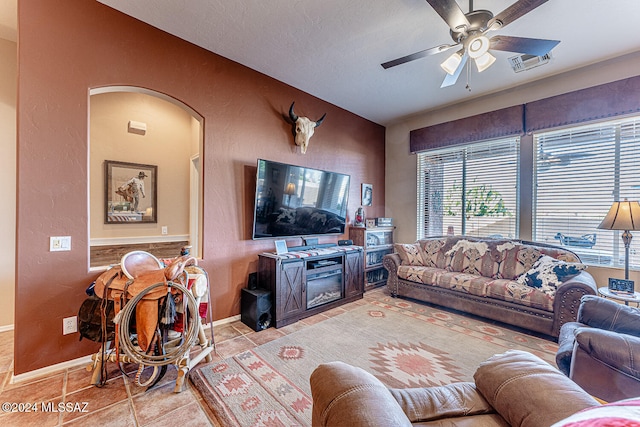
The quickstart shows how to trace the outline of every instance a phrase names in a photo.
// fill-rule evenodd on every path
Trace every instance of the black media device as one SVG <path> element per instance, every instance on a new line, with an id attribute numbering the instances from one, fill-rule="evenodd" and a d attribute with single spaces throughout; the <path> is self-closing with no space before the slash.
<path id="1" fill-rule="evenodd" d="M 353 245 L 353 240 L 347 239 L 349 240 L 338 240 L 338 245 L 341 246 L 348 246 Z"/>
<path id="2" fill-rule="evenodd" d="M 306 238 L 305 237 L 304 242 L 306 246 L 315 247 L 318 245 L 318 238 Z"/>
<path id="3" fill-rule="evenodd" d="M 615 293 L 625 294 L 632 295 L 634 294 L 634 281 L 630 280 L 609 278 L 608 281 L 608 286 L 609 290 Z"/>
<path id="4" fill-rule="evenodd" d="M 256 332 L 264 330 L 270 327 L 272 322 L 271 309 L 272 305 L 271 300 L 271 292 L 266 290 L 256 289 L 252 290 L 244 288 L 241 295 L 241 321 Z"/>

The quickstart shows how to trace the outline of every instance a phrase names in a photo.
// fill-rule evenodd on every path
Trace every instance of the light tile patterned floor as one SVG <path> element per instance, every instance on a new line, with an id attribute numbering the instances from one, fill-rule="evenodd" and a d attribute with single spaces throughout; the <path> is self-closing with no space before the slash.
<path id="1" fill-rule="evenodd" d="M 66 369 L 25 383 L 10 383 L 13 365 L 13 331 L 0 333 L 0 402 L 35 403 L 39 412 L 21 413 L 10 413 L 0 412 L 0 426 L 35 426 L 39 427 L 58 426 L 170 426 L 178 424 L 182 427 L 217 425 L 188 379 L 184 392 L 174 393 L 176 369 L 171 366 L 162 381 L 148 392 L 134 383 L 133 374 L 129 377 L 122 374 L 114 363 L 110 363 L 109 381 L 101 388 L 90 385 L 91 373 L 86 370 L 84 365 Z M 365 299 L 336 308 L 281 328 L 255 332 L 239 321 L 216 326 L 214 330 L 217 353 L 213 355 L 214 362 L 255 347 L 334 316 L 359 305 L 382 290 L 376 289 L 365 294 Z M 59 403 L 72 404 L 71 409 L 86 409 L 87 412 L 45 412 L 41 411 L 43 402 L 48 407 L 57 407 Z"/>

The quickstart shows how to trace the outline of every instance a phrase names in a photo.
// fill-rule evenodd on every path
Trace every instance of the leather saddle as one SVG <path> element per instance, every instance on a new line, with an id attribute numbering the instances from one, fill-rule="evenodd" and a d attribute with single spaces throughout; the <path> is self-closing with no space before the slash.
<path id="1" fill-rule="evenodd" d="M 120 263 L 101 274 L 96 280 L 94 290 L 96 295 L 104 299 L 110 299 L 114 301 L 116 316 L 125 302 L 143 292 L 146 288 L 159 283 L 164 283 L 164 286 L 158 286 L 146 293 L 136 305 L 135 310 L 136 331 L 138 338 L 138 344 L 143 352 L 147 352 L 155 333 L 159 318 L 158 308 L 160 299 L 164 297 L 170 297 L 167 281 L 180 281 L 185 268 L 196 263 L 196 259 L 188 255 L 176 258 L 172 263 L 165 267 L 162 262 L 150 253 L 143 251 L 132 251 L 123 256 Z"/>

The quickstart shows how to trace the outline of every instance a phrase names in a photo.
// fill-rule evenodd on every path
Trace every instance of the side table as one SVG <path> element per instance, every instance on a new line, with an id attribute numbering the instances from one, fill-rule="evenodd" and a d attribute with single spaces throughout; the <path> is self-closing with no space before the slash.
<path id="1" fill-rule="evenodd" d="M 628 306 L 630 302 L 636 303 L 636 307 L 640 307 L 640 292 L 635 292 L 632 294 L 625 294 L 612 292 L 608 287 L 599 287 L 598 290 L 598 294 L 604 297 L 609 298 L 616 300 L 623 301 Z"/>

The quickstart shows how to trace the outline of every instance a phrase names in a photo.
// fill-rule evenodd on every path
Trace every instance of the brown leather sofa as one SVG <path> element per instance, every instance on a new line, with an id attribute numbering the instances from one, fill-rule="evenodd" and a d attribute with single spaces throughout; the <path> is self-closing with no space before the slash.
<path id="1" fill-rule="evenodd" d="M 601 297 L 589 295 L 582 297 L 576 322 L 568 322 L 561 328 L 556 363 L 559 369 L 591 394 L 605 401 L 615 401 L 640 396 L 640 310 L 634 307 L 629 307 Z"/>
<path id="2" fill-rule="evenodd" d="M 312 426 L 350 427 L 401 426 L 432 426 L 467 427 L 514 426 L 531 427 L 550 426 L 586 408 L 600 406 L 598 402 L 568 378 L 556 369 L 536 356 L 523 351 L 512 350 L 496 355 L 481 364 L 474 375 L 475 382 L 466 382 L 428 388 L 389 389 L 374 376 L 361 369 L 339 362 L 332 362 L 318 366 L 309 379 L 313 399 Z"/>

